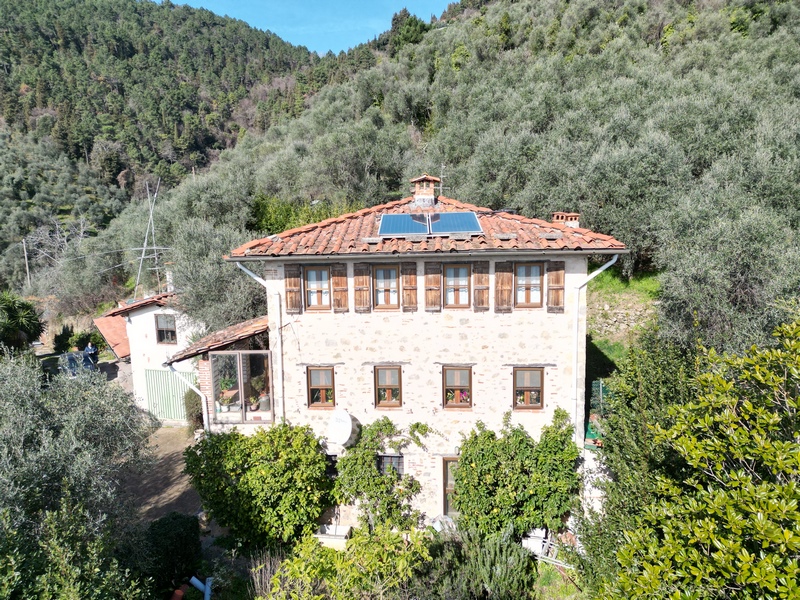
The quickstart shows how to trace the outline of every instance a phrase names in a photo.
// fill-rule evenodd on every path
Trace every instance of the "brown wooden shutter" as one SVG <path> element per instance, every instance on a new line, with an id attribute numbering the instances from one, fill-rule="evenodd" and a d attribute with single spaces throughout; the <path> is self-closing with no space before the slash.
<path id="1" fill-rule="evenodd" d="M 333 291 L 333 309 L 335 313 L 345 313 L 349 311 L 348 296 L 347 266 L 343 263 L 334 263 L 330 265 Z"/>
<path id="2" fill-rule="evenodd" d="M 485 311 L 489 309 L 489 261 L 480 261 L 473 263 L 473 273 L 474 277 L 473 288 L 473 307 L 475 311 Z"/>
<path id="3" fill-rule="evenodd" d="M 402 310 L 405 312 L 412 312 L 417 311 L 417 265 L 413 262 L 405 262 L 401 264 L 402 286 Z"/>
<path id="4" fill-rule="evenodd" d="M 499 262 L 495 264 L 495 312 L 502 313 L 512 312 L 513 304 L 513 284 L 514 280 L 513 271 L 513 263 L 509 262 Z"/>
<path id="5" fill-rule="evenodd" d="M 564 313 L 565 275 L 565 261 L 550 261 L 547 265 L 547 313 Z"/>
<path id="6" fill-rule="evenodd" d="M 354 269 L 355 312 L 362 313 L 366 313 L 371 311 L 371 269 L 369 264 L 365 263 L 355 263 Z"/>
<path id="7" fill-rule="evenodd" d="M 441 290 L 442 262 L 425 262 L 425 285 L 426 311 L 435 312 L 441 311 Z"/>
<path id="8" fill-rule="evenodd" d="M 285 265 L 284 270 L 285 290 L 286 310 L 287 314 L 298 314 L 302 312 L 301 268 L 297 265 Z"/>

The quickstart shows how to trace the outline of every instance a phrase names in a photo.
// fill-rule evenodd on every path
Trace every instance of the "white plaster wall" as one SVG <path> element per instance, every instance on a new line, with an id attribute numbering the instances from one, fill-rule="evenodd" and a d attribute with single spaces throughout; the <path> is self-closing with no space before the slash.
<path id="1" fill-rule="evenodd" d="M 564 408 L 574 421 L 577 407 L 572 399 L 574 334 L 575 286 L 586 276 L 587 262 L 585 257 L 552 256 L 552 260 L 566 260 L 564 314 L 548 313 L 546 308 L 517 309 L 507 314 L 494 313 L 494 260 L 490 265 L 490 311 L 475 312 L 471 309 L 444 309 L 436 313 L 425 312 L 424 261 L 418 261 L 418 311 L 374 311 L 364 314 L 354 312 L 353 262 L 377 262 L 366 257 L 348 263 L 349 289 L 349 313 L 305 312 L 299 315 L 286 315 L 282 265 L 269 277 L 268 298 L 270 321 L 270 347 L 273 353 L 276 422 L 284 416 L 291 424 L 310 424 L 318 435 L 325 436 L 331 411 L 307 408 L 306 366 L 334 366 L 336 407 L 345 409 L 363 425 L 388 415 L 399 427 L 421 420 L 440 432 L 427 438 L 427 452 L 411 447 L 404 451 L 406 471 L 420 481 L 423 489 L 416 504 L 431 518 L 443 512 L 443 457 L 456 456 L 463 435 L 471 431 L 479 420 L 495 431 L 501 429 L 503 414 L 512 409 L 514 365 L 544 367 L 544 408 L 539 411 L 512 411 L 512 423 L 523 425 L 534 437 L 551 421 L 556 407 Z M 472 409 L 443 409 L 442 404 L 442 365 L 473 364 Z M 388 363 L 402 364 L 403 407 L 392 409 L 375 409 L 373 366 Z M 581 294 L 578 354 L 578 423 L 583 423 L 583 399 L 585 352 L 585 294 Z M 341 454 L 341 447 L 329 446 L 329 453 Z"/>
<path id="2" fill-rule="evenodd" d="M 146 386 L 145 369 L 169 370 L 163 367 L 163 363 L 170 357 L 190 344 L 189 338 L 195 333 L 203 330 L 183 314 L 173 308 L 151 305 L 128 313 L 126 326 L 131 352 L 130 360 L 133 391 L 137 404 L 146 411 L 149 407 Z M 155 314 L 175 315 L 177 344 L 159 344 L 157 340 Z M 175 367 L 183 372 L 191 373 L 191 363 L 183 363 Z"/>

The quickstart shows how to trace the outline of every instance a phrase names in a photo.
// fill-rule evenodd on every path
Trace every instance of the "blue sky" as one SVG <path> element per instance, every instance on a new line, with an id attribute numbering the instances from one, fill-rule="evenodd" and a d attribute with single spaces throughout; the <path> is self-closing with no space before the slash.
<path id="1" fill-rule="evenodd" d="M 240 19 L 257 28 L 271 31 L 292 44 L 305 46 L 310 50 L 323 54 L 330 50 L 337 53 L 369 40 L 391 27 L 391 16 L 404 7 L 427 23 L 433 13 L 438 18 L 451 0 L 313 0 L 174 0 L 174 4 L 187 4 L 191 6 L 205 8 L 219 15 Z"/>

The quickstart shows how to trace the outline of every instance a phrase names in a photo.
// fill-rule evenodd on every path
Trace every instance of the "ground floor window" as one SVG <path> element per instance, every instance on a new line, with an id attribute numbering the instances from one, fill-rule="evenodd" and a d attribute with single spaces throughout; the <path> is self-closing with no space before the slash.
<path id="1" fill-rule="evenodd" d="M 444 474 L 444 514 L 452 518 L 458 517 L 459 513 L 453 508 L 453 497 L 455 486 L 455 471 L 458 465 L 458 458 L 443 458 Z"/>
<path id="2" fill-rule="evenodd" d="M 309 407 L 314 407 L 323 408 L 335 406 L 334 384 L 334 371 L 333 367 L 308 367 L 307 371 L 308 387 L 308 403 Z"/>
<path id="3" fill-rule="evenodd" d="M 272 422 L 272 401 L 270 353 L 261 351 L 223 351 L 210 353 L 213 393 L 216 423 Z"/>
<path id="4" fill-rule="evenodd" d="M 404 470 L 403 455 L 378 455 L 377 460 L 377 467 L 381 474 L 385 475 L 389 473 L 389 469 L 393 469 L 400 476 L 404 475 Z"/>

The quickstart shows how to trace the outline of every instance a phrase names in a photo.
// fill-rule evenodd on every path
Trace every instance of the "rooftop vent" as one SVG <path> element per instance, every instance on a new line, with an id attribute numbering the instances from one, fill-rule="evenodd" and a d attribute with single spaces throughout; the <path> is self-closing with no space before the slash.
<path id="1" fill-rule="evenodd" d="M 579 222 L 580 214 L 578 213 L 558 212 L 554 212 L 552 220 L 553 223 L 559 223 L 563 224 L 568 227 L 575 228 L 580 228 Z"/>

